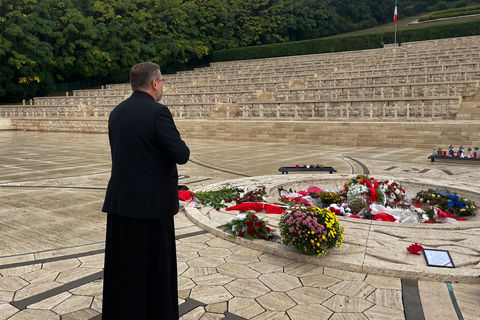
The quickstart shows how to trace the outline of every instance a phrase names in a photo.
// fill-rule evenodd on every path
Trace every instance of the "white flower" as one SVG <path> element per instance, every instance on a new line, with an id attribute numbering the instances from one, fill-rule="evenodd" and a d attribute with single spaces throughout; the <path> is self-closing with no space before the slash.
<path id="1" fill-rule="evenodd" d="M 232 225 L 232 231 L 235 232 L 237 231 L 237 225 L 233 224 L 235 225 Z"/>
<path id="2" fill-rule="evenodd" d="M 234 219 L 235 220 L 242 221 L 248 216 L 245 214 L 238 214 Z"/>
<path id="3" fill-rule="evenodd" d="M 368 194 L 369 190 L 366 186 L 359 184 L 353 184 L 348 190 L 347 194 L 347 198 L 348 202 L 351 202 L 356 196 Z"/>

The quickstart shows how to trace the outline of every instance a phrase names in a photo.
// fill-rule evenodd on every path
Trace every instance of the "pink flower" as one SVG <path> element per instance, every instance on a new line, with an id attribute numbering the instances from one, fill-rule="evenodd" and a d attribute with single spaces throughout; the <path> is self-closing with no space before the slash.
<path id="1" fill-rule="evenodd" d="M 289 230 L 290 233 L 293 233 L 294 232 L 294 228 L 292 227 L 290 227 Z"/>

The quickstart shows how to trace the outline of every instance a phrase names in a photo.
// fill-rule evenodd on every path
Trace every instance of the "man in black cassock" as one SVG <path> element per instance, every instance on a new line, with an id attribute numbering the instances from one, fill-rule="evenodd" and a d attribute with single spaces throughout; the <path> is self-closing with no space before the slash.
<path id="1" fill-rule="evenodd" d="M 156 102 L 161 98 L 163 91 L 163 82 L 160 67 L 153 62 L 145 62 L 133 66 L 130 73 L 130 83 L 134 92 L 130 97 L 114 108 L 110 115 L 108 125 L 112 162 L 112 170 L 102 211 L 108 213 L 107 220 L 102 319 L 126 319 L 130 320 L 153 319 L 178 319 L 177 270 L 174 225 L 174 216 L 179 210 L 178 191 L 178 174 L 176 164 L 187 163 L 190 153 L 189 149 L 181 138 L 168 108 Z"/>

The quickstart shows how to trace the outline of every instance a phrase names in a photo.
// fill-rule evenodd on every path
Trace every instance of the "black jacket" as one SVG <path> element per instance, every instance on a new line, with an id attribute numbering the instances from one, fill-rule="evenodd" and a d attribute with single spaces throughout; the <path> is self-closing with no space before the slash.
<path id="1" fill-rule="evenodd" d="M 176 164 L 183 164 L 187 162 L 190 154 L 189 149 L 181 138 L 168 108 L 154 101 L 152 97 L 146 93 L 136 90 L 131 96 L 114 108 L 110 115 L 108 125 L 112 162 L 112 170 L 102 211 L 128 217 L 146 219 L 158 219 L 172 216 L 178 212 L 178 174 Z"/>

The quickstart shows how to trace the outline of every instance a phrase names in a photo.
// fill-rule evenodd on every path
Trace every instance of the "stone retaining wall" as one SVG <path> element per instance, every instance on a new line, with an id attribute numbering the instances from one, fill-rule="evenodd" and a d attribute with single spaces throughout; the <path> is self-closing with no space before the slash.
<path id="1" fill-rule="evenodd" d="M 187 139 L 213 139 L 237 141 L 253 141 L 283 143 L 348 146 L 363 147 L 378 146 L 393 147 L 414 147 L 431 149 L 435 146 L 451 144 L 455 145 L 480 146 L 480 121 L 431 121 L 391 122 L 365 121 L 353 122 L 319 121 L 266 121 L 174 120 L 182 136 Z M 21 119 L 12 119 L 12 125 L 18 130 L 39 131 L 102 133 L 107 133 L 107 117 L 94 119 L 83 118 L 57 119 L 53 118 Z"/>

